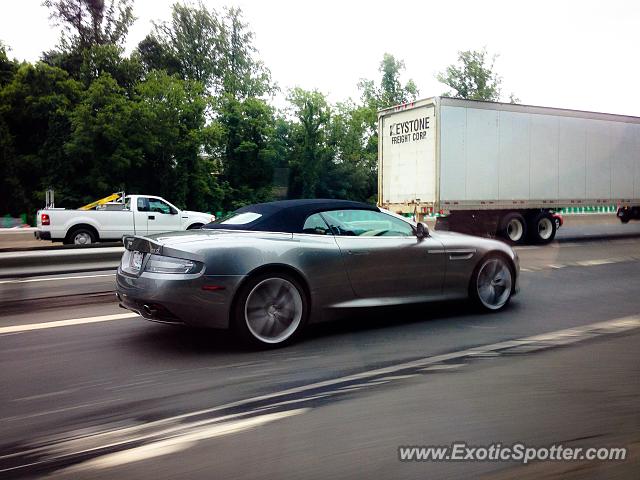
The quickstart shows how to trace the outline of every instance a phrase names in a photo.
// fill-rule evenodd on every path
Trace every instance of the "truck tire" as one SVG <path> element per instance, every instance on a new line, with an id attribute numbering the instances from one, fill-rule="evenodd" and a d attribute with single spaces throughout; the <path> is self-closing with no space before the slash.
<path id="1" fill-rule="evenodd" d="M 71 230 L 67 235 L 64 241 L 64 244 L 87 245 L 95 243 L 98 241 L 96 233 L 92 229 L 83 227 L 79 227 Z"/>
<path id="2" fill-rule="evenodd" d="M 631 209 L 628 207 L 621 207 L 623 208 L 618 208 L 616 215 L 623 224 L 625 224 L 629 222 L 631 218 Z"/>
<path id="3" fill-rule="evenodd" d="M 557 225 L 555 220 L 549 212 L 541 212 L 533 217 L 529 229 L 529 234 L 532 242 L 538 244 L 548 244 L 554 239 L 557 231 Z"/>
<path id="4" fill-rule="evenodd" d="M 505 215 L 500 222 L 497 234 L 512 244 L 520 244 L 524 242 L 526 238 L 527 229 L 525 219 L 520 213 L 514 212 L 510 212 Z"/>

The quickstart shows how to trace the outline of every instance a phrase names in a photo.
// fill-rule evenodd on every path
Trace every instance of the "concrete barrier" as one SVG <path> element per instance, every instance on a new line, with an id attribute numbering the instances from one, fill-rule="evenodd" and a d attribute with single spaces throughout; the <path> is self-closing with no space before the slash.
<path id="1" fill-rule="evenodd" d="M 106 247 L 104 248 L 81 248 L 48 250 L 5 252 L 0 252 L 0 278 L 11 278 L 40 275 L 116 269 L 124 251 L 124 247 Z"/>

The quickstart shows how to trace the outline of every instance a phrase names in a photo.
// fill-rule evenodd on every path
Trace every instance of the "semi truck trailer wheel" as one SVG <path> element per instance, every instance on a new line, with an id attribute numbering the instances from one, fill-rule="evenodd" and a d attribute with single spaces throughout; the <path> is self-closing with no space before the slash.
<path id="1" fill-rule="evenodd" d="M 532 242 L 539 244 L 546 244 L 551 242 L 554 238 L 557 230 L 557 226 L 555 220 L 549 212 L 543 211 L 534 216 L 533 216 L 529 229 L 529 235 Z"/>
<path id="2" fill-rule="evenodd" d="M 525 219 L 520 213 L 514 212 L 510 212 L 503 217 L 499 225 L 498 235 L 505 239 L 512 244 L 520 244 L 524 242 L 526 238 L 527 229 Z"/>

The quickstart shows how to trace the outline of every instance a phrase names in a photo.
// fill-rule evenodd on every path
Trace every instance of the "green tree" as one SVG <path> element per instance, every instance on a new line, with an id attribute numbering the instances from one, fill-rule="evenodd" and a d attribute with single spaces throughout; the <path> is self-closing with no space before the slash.
<path id="1" fill-rule="evenodd" d="M 241 8 L 226 8 L 222 24 L 223 30 L 222 54 L 223 58 L 222 86 L 224 92 L 238 98 L 259 97 L 267 93 L 273 93 L 275 88 L 272 84 L 270 72 L 257 57 L 257 50 L 254 44 L 254 33 L 248 29 L 248 25 L 243 21 Z"/>
<path id="2" fill-rule="evenodd" d="M 231 187 L 225 206 L 229 208 L 237 207 L 243 204 L 269 200 L 272 198 L 272 184 L 276 151 L 272 145 L 274 117 L 273 109 L 264 101 L 257 98 L 237 99 L 230 94 L 225 94 L 220 111 L 219 123 L 223 128 L 225 142 L 222 162 L 224 178 Z"/>
<path id="3" fill-rule="evenodd" d="M 150 39 L 155 40 L 156 56 L 176 61 L 179 66 L 179 72 L 184 79 L 196 80 L 208 88 L 219 90 L 222 73 L 223 28 L 215 10 L 208 10 L 201 1 L 194 5 L 175 3 L 172 7 L 172 16 L 170 22 L 155 23 L 155 29 Z"/>
<path id="4" fill-rule="evenodd" d="M 133 0 L 45 0 L 42 5 L 50 9 L 50 17 L 54 24 L 62 28 L 62 34 L 60 47 L 62 51 L 80 51 L 96 45 L 123 45 L 129 30 L 135 19 L 133 12 Z"/>
<path id="5" fill-rule="evenodd" d="M 406 85 L 402 88 L 399 77 L 401 72 L 405 69 L 404 61 L 396 59 L 392 54 L 385 53 L 379 69 L 382 74 L 380 93 L 380 101 L 386 106 L 401 104 L 415 99 L 417 95 L 417 88 L 413 80 L 409 80 Z"/>
<path id="6" fill-rule="evenodd" d="M 334 158 L 331 167 L 326 170 L 332 173 L 332 179 L 327 183 L 325 195 L 334 198 L 344 198 L 363 201 L 374 202 L 377 188 L 377 134 L 371 130 L 369 122 L 369 110 L 350 102 L 336 104 L 331 120 L 330 142 L 333 146 Z"/>
<path id="7" fill-rule="evenodd" d="M 167 47 L 153 34 L 149 34 L 139 43 L 136 49 L 136 55 L 139 59 L 146 73 L 156 70 L 163 70 L 170 74 L 180 74 L 180 65 L 179 61 Z"/>
<path id="8" fill-rule="evenodd" d="M 125 92 L 109 74 L 103 74 L 94 81 L 84 93 L 81 101 L 71 114 L 72 131 L 65 145 L 67 160 L 58 172 L 60 179 L 66 179 L 65 188 L 68 197 L 79 205 L 122 189 L 128 186 L 129 174 L 137 159 L 141 157 L 142 152 L 133 145 L 135 123 L 132 118 L 132 103 L 127 97 Z"/>
<path id="9" fill-rule="evenodd" d="M 7 51 L 7 48 L 4 43 L 0 40 L 0 88 L 1 88 L 12 80 L 18 67 L 18 62 L 14 60 L 9 59 Z"/>
<path id="10" fill-rule="evenodd" d="M 16 183 L 18 180 L 15 176 L 14 166 L 15 162 L 13 147 L 13 138 L 7 121 L 11 111 L 8 105 L 0 102 L 0 214 L 6 213 L 12 208 L 11 199 L 16 189 Z M 3 92 L 4 87 L 12 81 L 18 68 L 17 62 L 13 61 L 8 58 L 6 46 L 0 40 L 0 99 L 5 99 Z"/>
<path id="11" fill-rule="evenodd" d="M 318 188 L 323 171 L 323 167 L 332 156 L 328 142 L 329 126 L 331 115 L 331 109 L 324 95 L 317 90 L 307 91 L 297 87 L 289 91 L 288 100 L 292 106 L 293 114 L 297 121 L 294 125 L 292 134 L 294 141 L 294 147 L 290 162 L 291 168 L 290 197 L 314 198 L 318 193 Z"/>
<path id="12" fill-rule="evenodd" d="M 200 2 L 194 5 L 177 3 L 172 6 L 172 21 L 155 24 L 155 31 L 141 43 L 138 49 L 144 56 L 144 61 L 152 68 L 164 68 L 170 71 L 177 65 L 177 70 L 183 78 L 200 81 L 212 93 L 218 95 L 229 94 L 238 99 L 261 96 L 274 91 L 269 71 L 257 57 L 257 50 L 254 44 L 254 35 L 243 20 L 241 8 L 227 8 L 222 15 Z"/>
<path id="13" fill-rule="evenodd" d="M 379 85 L 371 80 L 362 79 L 359 83 L 359 88 L 361 92 L 363 104 L 375 111 L 392 106 L 413 101 L 417 98 L 418 91 L 414 81 L 410 79 L 403 87 L 400 80 L 401 73 L 405 68 L 404 61 L 397 59 L 389 53 L 385 53 L 379 66 L 379 70 L 381 77 Z"/>
<path id="14" fill-rule="evenodd" d="M 138 86 L 134 115 L 135 121 L 138 126 L 136 142 L 140 144 L 143 151 L 143 162 L 137 164 L 132 173 L 139 179 L 136 187 L 141 192 L 156 192 L 182 207 L 211 211 L 219 207 L 222 200 L 214 169 L 209 158 L 205 154 L 205 148 L 211 134 L 205 127 L 205 112 L 207 105 L 203 86 L 198 82 L 182 80 L 161 71 L 154 71 Z"/>
<path id="15" fill-rule="evenodd" d="M 385 52 L 379 66 L 380 78 L 378 82 L 362 78 L 358 85 L 361 93 L 361 103 L 357 105 L 352 102 L 338 104 L 332 123 L 332 143 L 336 149 L 334 166 L 331 170 L 334 179 L 326 182 L 331 185 L 332 191 L 327 193 L 331 196 L 375 202 L 377 189 L 377 149 L 378 145 L 377 114 L 379 110 L 392 106 L 413 101 L 417 98 L 418 90 L 413 80 L 409 80 L 403 85 L 401 81 L 401 74 L 405 67 L 404 62 Z"/>
<path id="16" fill-rule="evenodd" d="M 64 151 L 64 143 L 71 129 L 71 115 L 82 94 L 82 86 L 64 71 L 41 63 L 34 65 L 23 63 L 17 69 L 12 79 L 0 89 L 0 147 L 3 172 L 0 191 L 0 212 L 9 212 L 15 215 L 27 212 L 32 214 L 44 202 L 44 191 L 48 185 L 55 185 L 60 191 L 59 199 L 64 199 L 65 188 L 67 177 L 62 178 L 61 173 L 68 161 Z M 71 178 L 79 172 L 71 171 Z"/>
<path id="17" fill-rule="evenodd" d="M 109 74 L 117 83 L 121 87 L 131 96 L 136 86 L 142 79 L 144 69 L 137 55 L 133 55 L 129 57 L 124 56 L 124 49 L 119 46 L 111 44 L 93 46 L 82 51 L 82 61 L 80 65 L 79 78 L 84 84 L 88 86 L 95 80 L 104 74 Z"/>
<path id="18" fill-rule="evenodd" d="M 494 70 L 496 55 L 489 57 L 485 49 L 458 52 L 458 62 L 447 67 L 444 72 L 440 72 L 436 76 L 437 80 L 453 89 L 443 95 L 459 98 L 474 100 L 498 101 L 500 97 L 502 79 Z"/>

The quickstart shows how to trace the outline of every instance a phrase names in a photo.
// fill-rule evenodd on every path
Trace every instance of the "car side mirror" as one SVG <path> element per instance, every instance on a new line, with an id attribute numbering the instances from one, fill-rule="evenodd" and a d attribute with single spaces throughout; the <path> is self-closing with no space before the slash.
<path id="1" fill-rule="evenodd" d="M 429 230 L 427 226 L 427 225 L 422 222 L 418 222 L 416 226 L 416 237 L 420 240 L 429 237 Z"/>

